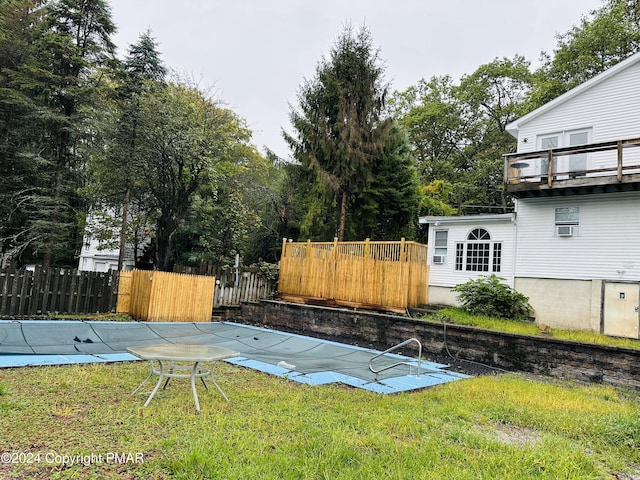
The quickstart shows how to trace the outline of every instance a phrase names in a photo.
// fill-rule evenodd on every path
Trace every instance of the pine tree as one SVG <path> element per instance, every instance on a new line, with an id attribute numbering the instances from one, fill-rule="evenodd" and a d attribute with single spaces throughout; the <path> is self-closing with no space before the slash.
<path id="1" fill-rule="evenodd" d="M 114 130 L 107 140 L 107 151 L 97 151 L 91 163 L 92 181 L 90 191 L 96 205 L 104 206 L 112 215 L 115 211 L 119 216 L 119 251 L 118 270 L 122 269 L 124 260 L 125 248 L 129 235 L 129 222 L 132 214 L 131 203 L 139 203 L 139 194 L 136 190 L 140 177 L 145 174 L 137 156 L 140 147 L 139 128 L 141 111 L 140 98 L 147 90 L 154 88 L 154 84 L 165 85 L 166 69 L 149 30 L 140 35 L 138 42 L 130 46 L 128 55 L 123 62 L 119 71 L 119 83 L 115 90 L 115 98 L 112 106 L 113 112 L 110 125 L 104 128 Z"/>
<path id="2" fill-rule="evenodd" d="M 390 124 L 380 118 L 389 87 L 384 81 L 384 68 L 378 54 L 374 48 L 370 32 L 364 27 L 355 33 L 349 25 L 342 33 L 331 50 L 329 60 L 323 59 L 317 67 L 315 77 L 303 84 L 298 93 L 299 110 L 291 109 L 290 118 L 296 136 L 285 133 L 284 137 L 292 149 L 294 157 L 306 168 L 313 168 L 320 182 L 334 192 L 338 206 L 337 236 L 340 241 L 344 238 L 348 203 L 350 198 L 371 184 L 372 179 L 371 168 L 373 159 L 381 150 L 385 136 Z"/>
<path id="3" fill-rule="evenodd" d="M 109 37 L 116 29 L 111 21 L 109 8 L 103 0 L 60 0 L 43 5 L 43 9 L 34 11 L 43 17 L 37 25 L 38 33 L 30 38 L 28 58 L 9 73 L 15 98 L 30 110 L 29 125 L 36 132 L 23 152 L 34 166 L 38 176 L 32 178 L 32 190 L 23 199 L 29 202 L 30 216 L 23 221 L 32 249 L 41 252 L 43 267 L 54 264 L 71 264 L 80 233 L 78 227 L 78 214 L 85 208 L 76 190 L 83 184 L 85 153 L 94 132 L 91 123 L 92 107 L 102 84 L 98 70 L 110 66 L 113 58 L 114 46 Z"/>
<path id="4" fill-rule="evenodd" d="M 39 123 L 36 116 L 37 111 L 21 90 L 18 71 L 22 66 L 30 62 L 33 54 L 31 46 L 40 34 L 41 17 L 40 0 L 9 0 L 0 3 L 0 269 L 16 263 L 23 255 L 28 256 L 29 249 L 35 239 L 28 221 L 34 218 L 34 189 L 38 183 L 39 171 L 36 152 L 39 145 Z"/>
<path id="5" fill-rule="evenodd" d="M 410 154 L 410 147 L 406 133 L 395 124 L 390 130 L 383 149 L 374 159 L 372 167 L 372 179 L 371 185 L 354 198 L 351 207 L 352 215 L 351 224 L 356 236 L 380 240 L 396 240 L 403 238 L 414 239 L 420 199 L 418 178 L 413 159 Z"/>

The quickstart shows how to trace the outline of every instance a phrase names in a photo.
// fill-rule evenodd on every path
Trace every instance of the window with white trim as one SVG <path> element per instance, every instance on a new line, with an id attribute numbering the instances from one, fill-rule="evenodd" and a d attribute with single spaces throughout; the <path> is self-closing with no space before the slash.
<path id="1" fill-rule="evenodd" d="M 432 258 L 434 264 L 442 264 L 446 263 L 447 256 L 448 230 L 434 230 L 434 249 L 433 260 Z"/>
<path id="2" fill-rule="evenodd" d="M 501 264 L 502 242 L 492 242 L 490 234 L 485 228 L 475 228 L 469 232 L 465 242 L 460 242 L 456 244 L 456 253 L 455 270 L 461 271 L 486 272 L 500 272 L 501 268 Z"/>
<path id="3" fill-rule="evenodd" d="M 555 236 L 571 236 L 579 234 L 580 220 L 580 208 L 574 206 L 570 207 L 555 207 Z"/>

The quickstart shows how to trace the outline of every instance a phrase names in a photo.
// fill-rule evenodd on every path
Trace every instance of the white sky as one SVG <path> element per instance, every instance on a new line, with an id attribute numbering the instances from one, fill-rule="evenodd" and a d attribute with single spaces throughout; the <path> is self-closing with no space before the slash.
<path id="1" fill-rule="evenodd" d="M 327 54 L 347 22 L 356 27 L 366 24 L 386 66 L 386 76 L 393 90 L 403 90 L 424 78 L 448 74 L 456 81 L 496 58 L 524 55 L 536 67 L 540 51 L 552 52 L 556 44 L 555 34 L 566 32 L 592 10 L 602 6 L 602 0 L 228 0 L 108 0 L 118 31 L 114 38 L 120 59 L 127 55 L 129 44 L 137 42 L 140 34 L 150 28 L 165 65 L 179 74 L 196 80 L 203 90 L 212 89 L 220 99 L 246 120 L 254 134 L 253 142 L 261 150 L 265 145 L 282 157 L 289 157 L 290 153 L 281 136 L 281 129 L 291 130 L 288 119 L 289 104 L 297 105 L 296 91 L 306 78 L 312 78 L 319 60 Z"/>

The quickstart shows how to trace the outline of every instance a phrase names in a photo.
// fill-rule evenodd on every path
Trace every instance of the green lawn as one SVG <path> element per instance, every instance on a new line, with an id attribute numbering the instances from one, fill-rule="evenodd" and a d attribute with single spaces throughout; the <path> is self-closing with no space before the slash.
<path id="1" fill-rule="evenodd" d="M 537 336 L 543 334 L 549 337 L 580 342 L 636 349 L 640 349 L 640 340 L 612 337 L 585 330 L 566 330 L 546 327 L 542 327 L 532 322 L 493 318 L 468 314 L 460 307 L 447 307 L 434 314 L 424 316 L 424 321 L 439 322 L 445 321 L 452 324 L 473 326 L 486 329 L 516 334 Z"/>
<path id="2" fill-rule="evenodd" d="M 120 364 L 0 369 L 0 451 L 4 452 L 0 478 L 100 479 L 104 478 L 261 479 L 578 479 L 631 479 L 640 476 L 640 392 L 557 382 L 510 374 L 480 377 L 399 395 L 382 395 L 343 386 L 309 386 L 222 363 L 216 365 L 217 378 L 232 402 L 227 404 L 214 389 L 207 393 L 199 386 L 202 413 L 196 415 L 188 381 L 173 380 L 166 391 L 160 391 L 147 408 L 142 408 L 145 397 L 128 395 L 148 373 L 146 363 L 124 363 Z M 76 457 L 86 464 L 62 465 Z"/>

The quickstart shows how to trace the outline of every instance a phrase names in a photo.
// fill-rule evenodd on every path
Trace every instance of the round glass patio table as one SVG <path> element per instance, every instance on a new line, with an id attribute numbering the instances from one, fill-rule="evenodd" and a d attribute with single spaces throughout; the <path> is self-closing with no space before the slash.
<path id="1" fill-rule="evenodd" d="M 227 358 L 238 356 L 238 352 L 220 346 L 183 344 L 176 343 L 127 347 L 128 351 L 137 357 L 151 362 L 150 372 L 146 379 L 133 391 L 132 395 L 136 394 L 145 383 L 155 374 L 159 377 L 155 386 L 145 403 L 144 407 L 148 406 L 164 380 L 165 388 L 171 378 L 177 378 L 190 379 L 192 391 L 197 411 L 201 411 L 196 389 L 196 378 L 200 378 L 204 386 L 208 389 L 204 379 L 208 377 L 225 399 L 229 400 L 216 381 L 212 372 L 212 367 L 202 365 Z"/>

